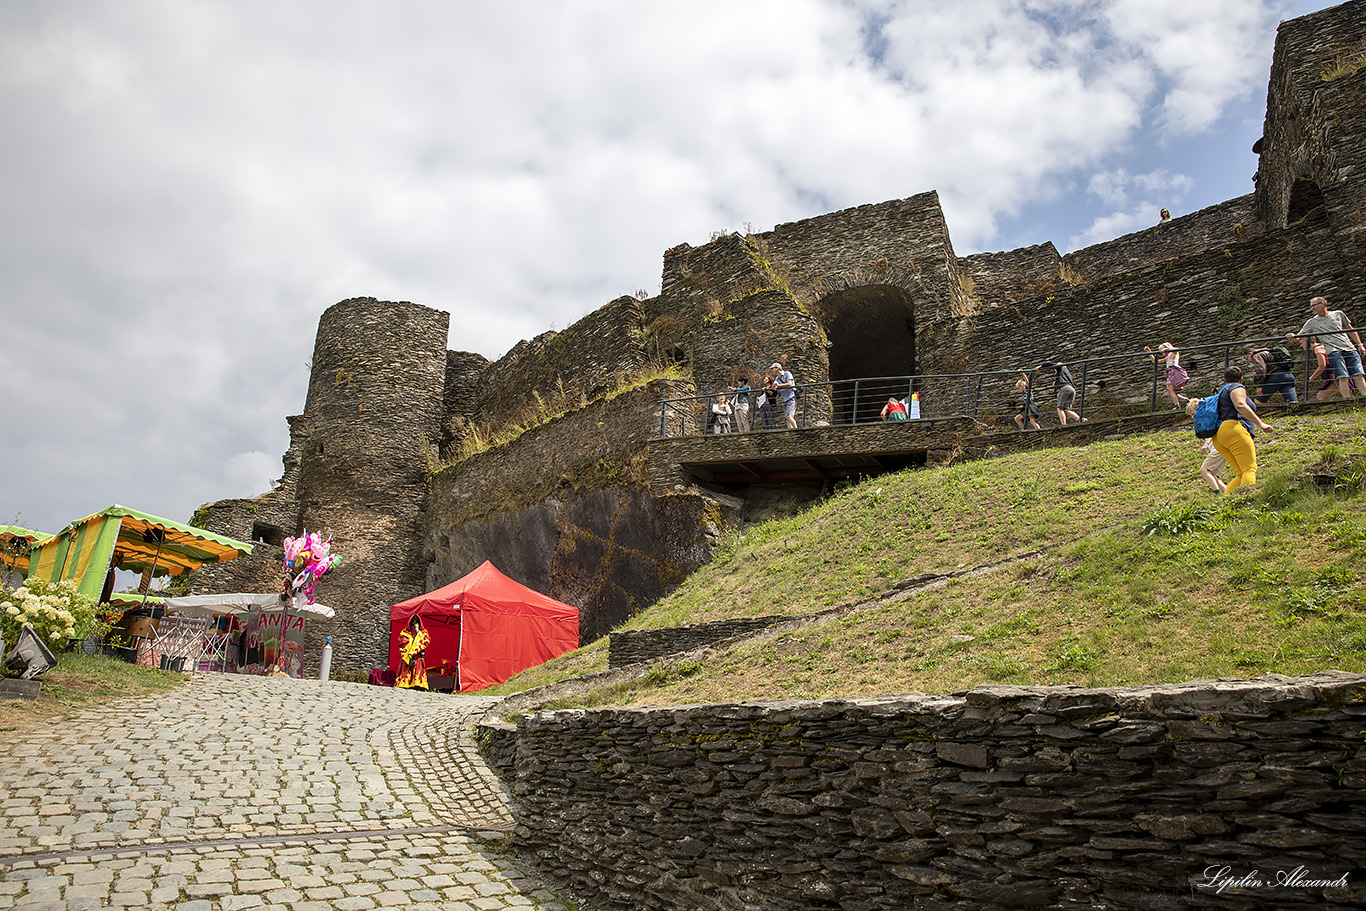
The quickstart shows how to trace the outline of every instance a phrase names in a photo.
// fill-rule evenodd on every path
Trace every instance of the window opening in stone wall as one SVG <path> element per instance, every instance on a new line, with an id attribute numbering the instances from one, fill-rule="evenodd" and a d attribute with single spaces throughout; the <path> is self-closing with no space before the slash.
<path id="1" fill-rule="evenodd" d="M 262 522 L 254 522 L 252 528 L 252 541 L 278 546 L 283 546 L 285 535 L 282 529 Z"/>
<path id="2" fill-rule="evenodd" d="M 1293 224 L 1318 211 L 1325 207 L 1325 199 L 1323 191 L 1315 181 L 1305 178 L 1301 178 L 1294 181 L 1290 191 L 1287 214 L 1287 224 Z"/>
<path id="3" fill-rule="evenodd" d="M 850 423 L 854 417 L 853 382 L 855 378 L 911 376 L 916 373 L 914 302 L 906 291 L 894 286 L 878 285 L 848 289 L 823 298 L 815 307 L 830 344 L 828 354 L 835 423 Z M 860 383 L 858 390 L 857 423 L 877 422 L 888 397 L 904 398 L 908 392 L 906 383 Z"/>

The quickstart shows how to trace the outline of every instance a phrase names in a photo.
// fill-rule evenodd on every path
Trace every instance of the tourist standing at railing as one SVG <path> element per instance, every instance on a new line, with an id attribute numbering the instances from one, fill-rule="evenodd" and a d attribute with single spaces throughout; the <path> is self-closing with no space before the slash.
<path id="1" fill-rule="evenodd" d="M 1224 493 L 1230 493 L 1237 488 L 1257 484 L 1257 464 L 1255 444 L 1253 440 L 1256 430 L 1271 431 L 1272 427 L 1258 416 L 1243 384 L 1241 367 L 1235 366 L 1228 367 L 1224 374 L 1225 384 L 1218 393 L 1218 415 L 1220 423 L 1213 439 L 1214 447 L 1233 469 L 1237 476 L 1225 486 Z"/>
<path id="2" fill-rule="evenodd" d="M 1189 380 L 1188 372 L 1180 363 L 1180 351 L 1171 344 L 1164 342 L 1158 345 L 1157 353 L 1153 353 L 1151 347 L 1145 346 L 1144 350 L 1156 361 L 1159 355 L 1163 358 L 1166 381 L 1166 391 L 1176 410 L 1181 411 L 1184 406 L 1183 402 L 1187 397 L 1179 394 Z"/>
<path id="3" fill-rule="evenodd" d="M 770 369 L 777 371 L 774 380 L 774 387 L 778 390 L 779 400 L 786 425 L 788 429 L 797 429 L 797 424 L 795 415 L 796 405 L 795 378 L 791 372 L 783 368 L 780 363 L 774 363 Z"/>
<path id="4" fill-rule="evenodd" d="M 771 368 L 763 375 L 758 405 L 762 429 L 767 430 L 775 429 L 774 410 L 776 403 L 777 390 L 774 386 L 774 378 L 777 372 Z"/>
<path id="5" fill-rule="evenodd" d="M 1058 417 L 1060 426 L 1065 426 L 1070 418 L 1074 422 L 1078 422 L 1082 419 L 1079 414 L 1071 409 L 1076 397 L 1076 391 L 1072 375 L 1064 364 L 1047 361 L 1040 365 L 1039 370 L 1043 371 L 1052 370 L 1054 375 Z"/>
<path id="6" fill-rule="evenodd" d="M 738 379 L 738 386 L 729 387 L 734 396 L 734 408 L 735 430 L 739 433 L 747 433 L 751 430 L 750 419 L 750 400 L 751 388 L 748 383 L 748 377 L 742 376 Z"/>
<path id="7" fill-rule="evenodd" d="M 1313 315 L 1303 326 L 1298 337 L 1291 332 L 1287 337 L 1296 339 L 1301 346 L 1312 343 L 1306 340 L 1314 333 L 1324 333 L 1317 336 L 1318 343 L 1323 345 L 1330 366 L 1337 381 L 1339 394 L 1344 398 L 1352 398 L 1352 377 L 1366 377 L 1366 369 L 1363 369 L 1362 355 L 1366 353 L 1366 348 L 1344 312 L 1340 310 L 1329 310 L 1327 298 L 1314 296 L 1309 304 Z M 1365 381 L 1357 381 L 1359 386 Z"/>
<path id="8" fill-rule="evenodd" d="M 1252 368 L 1253 384 L 1256 389 L 1255 400 L 1257 404 L 1264 404 L 1270 401 L 1272 396 L 1278 393 L 1286 403 L 1297 403 L 1296 378 L 1288 354 L 1283 348 L 1275 347 L 1262 349 L 1250 348 L 1245 352 L 1245 358 Z"/>
<path id="9" fill-rule="evenodd" d="M 731 432 L 731 422 L 732 408 L 727 399 L 726 394 L 716 394 L 715 399 L 710 408 L 712 416 L 713 433 L 718 434 L 727 434 Z"/>
<path id="10" fill-rule="evenodd" d="M 889 397 L 887 402 L 881 410 L 880 415 L 883 421 L 903 421 L 907 420 L 907 406 L 900 400 L 894 397 Z"/>

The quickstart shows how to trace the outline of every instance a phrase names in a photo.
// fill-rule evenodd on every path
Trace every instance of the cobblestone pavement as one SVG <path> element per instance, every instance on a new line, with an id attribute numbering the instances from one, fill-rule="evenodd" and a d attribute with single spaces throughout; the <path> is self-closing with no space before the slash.
<path id="1" fill-rule="evenodd" d="M 493 702 L 489 698 L 404 691 L 361 684 L 209 674 L 170 694 L 118 702 L 47 727 L 22 731 L 0 745 L 0 910 L 59 911 L 129 907 L 189 911 L 309 911 L 399 908 L 462 911 L 566 908 L 554 894 L 488 845 L 512 826 L 505 790 L 474 751 L 472 722 Z"/>

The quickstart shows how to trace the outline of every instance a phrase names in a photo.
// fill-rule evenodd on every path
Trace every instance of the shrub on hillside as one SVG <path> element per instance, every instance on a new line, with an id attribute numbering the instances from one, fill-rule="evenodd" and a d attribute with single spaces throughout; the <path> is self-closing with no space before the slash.
<path id="1" fill-rule="evenodd" d="M 11 591 L 0 591 L 0 635 L 8 646 L 16 642 L 22 627 L 27 624 L 51 647 L 58 648 L 68 640 L 84 636 L 95 616 L 96 600 L 80 592 L 72 581 L 49 582 L 39 579 L 30 579 L 23 585 Z"/>

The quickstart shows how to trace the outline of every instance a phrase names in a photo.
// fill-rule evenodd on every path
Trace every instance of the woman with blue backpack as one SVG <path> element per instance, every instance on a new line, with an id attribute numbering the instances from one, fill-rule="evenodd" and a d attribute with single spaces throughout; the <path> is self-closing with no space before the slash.
<path id="1" fill-rule="evenodd" d="M 1216 395 L 1217 427 L 1213 435 L 1213 446 L 1237 475 L 1225 486 L 1224 493 L 1228 494 L 1240 487 L 1254 485 L 1256 481 L 1257 464 L 1254 437 L 1256 430 L 1271 431 L 1272 427 L 1258 416 L 1242 382 L 1242 370 L 1236 366 L 1229 366 L 1224 373 L 1225 384 Z M 1197 418 L 1197 435 L 1200 435 L 1199 422 Z"/>

